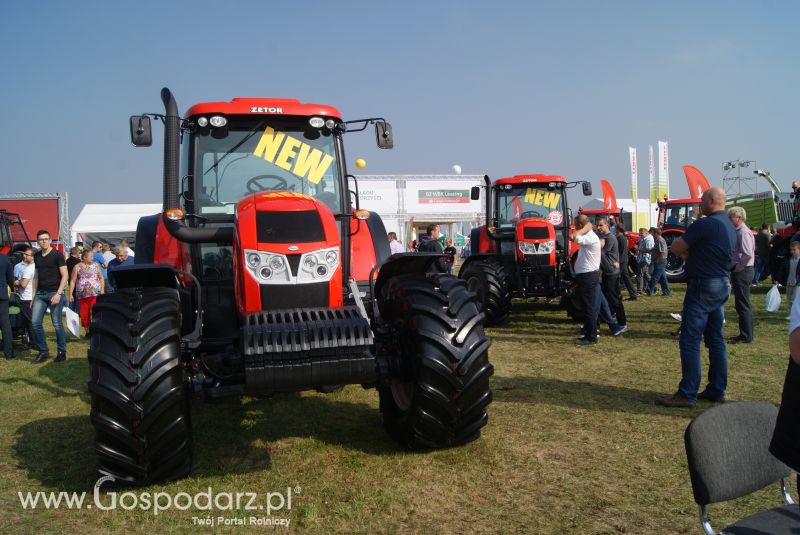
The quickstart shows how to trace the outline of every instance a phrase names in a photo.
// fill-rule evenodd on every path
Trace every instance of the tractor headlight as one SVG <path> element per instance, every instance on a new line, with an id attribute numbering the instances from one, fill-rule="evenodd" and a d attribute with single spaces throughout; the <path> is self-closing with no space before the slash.
<path id="1" fill-rule="evenodd" d="M 318 276 L 323 277 L 327 274 L 328 270 L 327 266 L 321 265 L 317 267 L 316 272 Z"/>
<path id="2" fill-rule="evenodd" d="M 197 125 L 202 128 L 206 127 L 208 124 L 208 119 L 205 117 L 199 117 L 197 120 Z"/>
<path id="3" fill-rule="evenodd" d="M 327 263 L 331 265 L 335 265 L 336 264 L 338 259 L 338 255 L 336 251 L 330 250 L 325 254 L 325 259 Z"/>
<path id="4" fill-rule="evenodd" d="M 325 125 L 325 121 L 322 118 L 318 117 L 313 117 L 309 119 L 309 123 L 311 127 L 317 128 L 321 128 Z"/>
<path id="5" fill-rule="evenodd" d="M 247 256 L 247 261 L 248 265 L 252 268 L 256 268 L 261 262 L 261 255 L 258 253 L 248 253 Z"/>
<path id="6" fill-rule="evenodd" d="M 262 278 L 266 279 L 270 278 L 272 274 L 272 270 L 268 267 L 264 267 L 260 269 L 259 274 Z"/>
<path id="7" fill-rule="evenodd" d="M 555 241 L 552 240 L 548 241 L 539 243 L 538 248 L 538 254 L 550 254 L 555 248 Z"/>
<path id="8" fill-rule="evenodd" d="M 532 242 L 520 241 L 518 245 L 520 251 L 524 254 L 536 254 L 536 244 Z"/>
<path id="9" fill-rule="evenodd" d="M 212 116 L 209 120 L 211 126 L 216 127 L 222 127 L 226 125 L 227 125 L 227 120 L 225 117 L 221 116 Z"/>
<path id="10" fill-rule="evenodd" d="M 318 262 L 316 257 L 312 254 L 306 254 L 303 260 L 303 264 L 306 269 L 311 270 L 317 265 Z"/>
<path id="11" fill-rule="evenodd" d="M 269 264 L 272 269 L 276 271 L 282 270 L 284 268 L 285 264 L 283 257 L 279 256 L 272 256 L 270 260 Z"/>

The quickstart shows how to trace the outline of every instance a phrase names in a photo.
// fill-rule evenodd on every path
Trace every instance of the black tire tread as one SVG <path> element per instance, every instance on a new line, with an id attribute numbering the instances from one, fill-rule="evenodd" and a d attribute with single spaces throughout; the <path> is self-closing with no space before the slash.
<path id="1" fill-rule="evenodd" d="M 479 296 L 479 303 L 485 314 L 485 322 L 487 326 L 497 325 L 503 322 L 508 318 L 512 306 L 510 288 L 510 279 L 502 264 L 495 258 L 487 257 L 482 259 L 469 262 L 459 275 L 462 279 L 467 280 L 476 276 L 483 288 L 483 297 Z"/>
<path id="2" fill-rule="evenodd" d="M 465 280 L 441 274 L 402 275 L 388 281 L 380 303 L 383 319 L 393 336 L 392 341 L 404 359 L 412 360 L 414 369 L 413 394 L 410 406 L 404 409 L 397 405 L 389 385 L 381 385 L 379 390 L 386 429 L 392 437 L 409 447 L 439 448 L 460 445 L 477 439 L 488 420 L 486 409 L 492 398 L 489 381 L 494 369 L 488 359 L 489 340 L 483 332 L 484 313 L 480 312 L 475 294 L 467 290 Z"/>
<path id="3" fill-rule="evenodd" d="M 95 431 L 94 448 L 99 458 L 101 474 L 114 476 L 120 484 L 143 485 L 185 477 L 191 469 L 192 457 L 191 425 L 180 357 L 180 299 L 177 291 L 169 288 L 135 288 L 100 296 L 93 310 L 92 340 L 88 355 L 90 366 L 89 391 L 91 395 L 91 421 Z"/>

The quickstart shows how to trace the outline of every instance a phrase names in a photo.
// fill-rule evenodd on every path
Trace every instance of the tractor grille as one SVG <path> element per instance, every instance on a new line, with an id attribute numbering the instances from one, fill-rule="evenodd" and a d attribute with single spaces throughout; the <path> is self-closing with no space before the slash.
<path id="1" fill-rule="evenodd" d="M 260 285 L 261 308 L 265 310 L 276 309 L 320 307 L 327 307 L 329 303 L 329 282 L 292 285 L 264 284 Z M 293 273 L 296 273 L 296 267 L 292 267 Z"/>
<path id="2" fill-rule="evenodd" d="M 548 227 L 544 226 L 538 227 L 523 227 L 523 235 L 525 239 L 545 239 L 549 237 L 549 232 Z"/>
<path id="3" fill-rule="evenodd" d="M 316 210 L 268 212 L 260 211 L 256 213 L 256 229 L 258 243 L 288 243 L 292 244 L 325 241 L 325 235 L 319 214 Z"/>
<path id="4" fill-rule="evenodd" d="M 525 255 L 523 266 L 523 268 L 535 268 L 550 267 L 550 254 L 546 254 L 538 255 L 530 254 L 532 255 Z"/>
<path id="5" fill-rule="evenodd" d="M 376 376 L 375 359 L 371 352 L 373 337 L 369 322 L 354 305 L 335 309 L 325 308 L 313 308 L 269 311 L 247 314 L 244 319 L 242 339 L 246 373 L 246 389 L 251 392 L 299 389 L 325 385 L 373 382 Z"/>

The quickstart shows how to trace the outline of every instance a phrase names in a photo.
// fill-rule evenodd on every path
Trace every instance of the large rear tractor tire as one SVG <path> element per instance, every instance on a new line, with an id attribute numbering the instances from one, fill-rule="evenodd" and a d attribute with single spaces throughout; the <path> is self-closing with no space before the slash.
<path id="1" fill-rule="evenodd" d="M 382 315 L 382 323 L 378 340 L 388 376 L 379 386 L 380 405 L 387 431 L 395 439 L 409 448 L 439 448 L 460 445 L 477 439 L 488 420 L 486 409 L 493 398 L 488 384 L 494 368 L 488 361 L 489 340 L 483 333 L 483 319 L 474 294 L 467 289 L 464 281 L 451 276 L 436 274 L 414 274 L 395 277 L 387 282 L 382 289 L 379 303 Z"/>
<path id="2" fill-rule="evenodd" d="M 668 251 L 667 262 L 665 272 L 668 282 L 673 283 L 685 282 L 686 278 L 685 271 L 685 261 L 680 257 Z M 664 237 L 668 247 L 671 246 L 673 240 L 681 236 L 681 234 L 672 232 L 662 236 Z"/>
<path id="3" fill-rule="evenodd" d="M 487 326 L 500 324 L 508 318 L 511 308 L 510 282 L 507 274 L 501 263 L 497 259 L 489 257 L 481 260 L 469 262 L 458 276 L 465 281 L 468 289 L 477 295 L 478 302 L 485 314 Z"/>
<path id="4" fill-rule="evenodd" d="M 180 350 L 181 317 L 178 291 L 167 288 L 126 289 L 100 296 L 93 309 L 92 340 L 88 355 L 90 366 L 91 422 L 95 429 L 94 447 L 99 459 L 99 473 L 114 477 L 119 484 L 142 485 L 181 478 L 190 472 L 192 461 L 192 444 L 189 405 Z"/>

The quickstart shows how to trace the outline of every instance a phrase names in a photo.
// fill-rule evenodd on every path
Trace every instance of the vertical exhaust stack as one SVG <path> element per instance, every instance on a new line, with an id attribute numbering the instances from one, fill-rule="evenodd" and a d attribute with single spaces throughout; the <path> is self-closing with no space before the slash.
<path id="1" fill-rule="evenodd" d="M 179 177 L 180 119 L 176 102 L 170 90 L 166 87 L 161 90 L 161 97 L 165 107 L 164 171 L 163 208 L 164 211 L 174 208 L 180 208 L 179 201 Z"/>

